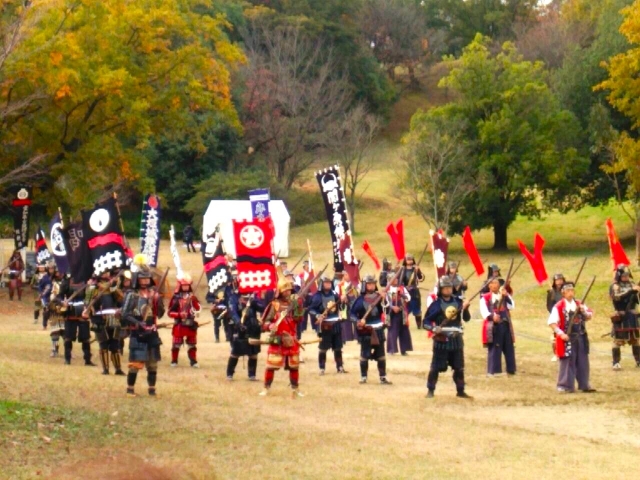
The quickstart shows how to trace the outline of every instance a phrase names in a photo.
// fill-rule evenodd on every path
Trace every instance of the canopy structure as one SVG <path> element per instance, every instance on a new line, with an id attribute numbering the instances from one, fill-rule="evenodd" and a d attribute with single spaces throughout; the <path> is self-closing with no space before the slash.
<path id="1" fill-rule="evenodd" d="M 203 219 L 203 240 L 214 231 L 219 224 L 226 252 L 235 257 L 235 247 L 232 220 L 250 220 L 252 216 L 250 200 L 211 200 Z M 290 216 L 283 200 L 269 200 L 269 211 L 275 227 L 274 249 L 280 258 L 287 258 L 289 254 L 289 238 Z"/>

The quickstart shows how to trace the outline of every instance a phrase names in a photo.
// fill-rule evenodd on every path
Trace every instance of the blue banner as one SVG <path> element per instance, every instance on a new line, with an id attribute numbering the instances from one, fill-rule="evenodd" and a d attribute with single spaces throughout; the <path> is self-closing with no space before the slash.
<path id="1" fill-rule="evenodd" d="M 255 189 L 249 191 L 249 197 L 251 205 L 252 213 L 252 219 L 256 220 L 263 220 L 270 216 L 269 209 L 270 192 L 269 189 Z"/>

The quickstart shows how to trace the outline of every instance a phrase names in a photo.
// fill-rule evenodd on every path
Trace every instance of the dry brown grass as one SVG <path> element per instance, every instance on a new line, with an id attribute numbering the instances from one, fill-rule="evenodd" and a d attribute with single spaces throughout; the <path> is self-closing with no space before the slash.
<path id="1" fill-rule="evenodd" d="M 0 478 L 85 478 L 144 479 L 311 478 L 396 479 L 403 478 L 518 478 L 539 480 L 559 475 L 577 479 L 636 477 L 634 465 L 639 449 L 637 399 L 640 375 L 625 348 L 624 371 L 611 372 L 609 341 L 599 337 L 609 329 L 607 289 L 611 274 L 603 226 L 605 216 L 612 215 L 623 235 L 631 232 L 616 208 L 588 209 L 567 216 L 553 215 L 545 220 L 516 222 L 510 230 L 510 245 L 519 237 L 530 244 L 537 229 L 547 238 L 547 269 L 574 275 L 583 256 L 590 256 L 579 293 L 593 274 L 599 276 L 588 302 L 597 312 L 589 327 L 592 343 L 592 384 L 600 393 L 562 396 L 554 392 L 558 364 L 552 363 L 544 305 L 545 289 L 535 284 L 526 264 L 514 280 L 517 308 L 514 313 L 519 374 L 514 378 L 485 378 L 486 353 L 480 343 L 480 322 L 473 319 L 466 331 L 466 378 L 473 401 L 457 401 L 449 373 L 442 375 L 434 401 L 425 400 L 425 379 L 431 357 L 431 344 L 423 332 L 412 330 L 415 351 L 406 357 L 389 356 L 388 367 L 393 387 L 378 386 L 374 364 L 370 366 L 372 384 L 358 385 L 358 345 L 350 342 L 344 351 L 348 375 L 317 376 L 317 345 L 308 346 L 301 372 L 301 386 L 306 398 L 291 400 L 285 372 L 277 372 L 272 397 L 257 397 L 262 385 L 248 382 L 241 361 L 234 382 L 225 381 L 228 344 L 214 344 L 211 324 L 201 329 L 199 343 L 200 370 L 190 369 L 182 350 L 178 369 L 169 368 L 170 331 L 162 330 L 164 361 L 160 364 L 157 399 L 146 397 L 144 375 L 139 376 L 139 399 L 126 399 L 124 378 L 100 375 L 98 368 L 82 367 L 78 345 L 72 366 L 64 367 L 62 359 L 49 359 L 49 335 L 32 323 L 30 294 L 22 304 L 10 303 L 0 295 L 0 467 Z M 357 246 L 367 237 L 381 257 L 392 253 L 384 228 L 389 221 L 406 218 L 407 250 L 419 255 L 426 240 L 427 228 L 392 191 L 397 173 L 397 148 L 383 147 L 383 158 L 369 178 L 368 198 L 384 201 L 388 208 L 359 212 Z M 317 266 L 330 262 L 330 239 L 325 222 L 294 229 L 291 234 L 291 264 L 304 252 L 307 238 L 311 239 Z M 490 253 L 491 231 L 474 233 L 483 257 L 505 267 L 514 252 L 497 255 Z M 196 279 L 201 268 L 200 255 L 181 250 L 183 265 Z M 463 274 L 470 270 L 458 236 L 451 242 L 452 258 L 463 259 Z M 172 263 L 165 241 L 160 259 L 161 268 Z M 480 286 L 481 279 L 472 279 L 471 291 Z M 367 259 L 363 273 L 372 271 L 371 261 Z M 265 355 L 261 356 L 258 374 L 262 375 Z M 476 302 L 471 310 L 477 318 Z"/>
<path id="2" fill-rule="evenodd" d="M 548 478 L 558 470 L 577 479 L 603 477 L 613 470 L 621 478 L 631 477 L 632 469 L 618 469 L 619 465 L 633 465 L 640 443 L 635 409 L 640 371 L 625 357 L 625 370 L 614 374 L 610 369 L 607 341 L 596 338 L 607 329 L 604 277 L 594 290 L 591 303 L 600 313 L 591 328 L 594 352 L 591 357 L 593 385 L 600 390 L 596 395 L 559 396 L 555 391 L 556 364 L 551 363 L 543 310 L 544 289 L 535 287 L 525 266 L 513 283 L 517 293 L 516 332 L 536 338 L 518 338 L 518 377 L 487 379 L 484 375 L 486 357 L 479 340 L 479 323 L 473 320 L 466 333 L 468 390 L 476 399 L 470 402 L 457 400 L 449 374 L 442 375 L 435 401 L 426 401 L 424 382 L 431 355 L 425 333 L 413 331 L 415 351 L 408 357 L 389 357 L 389 374 L 395 384 L 388 388 L 377 385 L 374 365 L 371 384 L 358 386 L 358 345 L 349 343 L 344 354 L 350 375 L 317 377 L 316 346 L 309 346 L 300 376 L 305 398 L 291 401 L 284 372 L 277 372 L 272 397 L 257 397 L 261 385 L 248 382 L 241 363 L 234 382 L 224 380 L 228 345 L 214 343 L 210 325 L 201 330 L 199 349 L 201 370 L 188 369 L 183 351 L 178 369 L 168 369 L 169 331 L 162 331 L 165 358 L 159 371 L 158 398 L 124 398 L 124 378 L 100 375 L 98 369 L 81 366 L 78 347 L 73 365 L 65 367 L 60 359 L 48 359 L 49 337 L 31 322 L 29 305 L 12 305 L 14 314 L 0 314 L 0 397 L 23 405 L 42 407 L 43 426 L 37 416 L 25 423 L 0 422 L 2 454 L 0 464 L 3 478 L 209 478 L 234 478 L 250 474 L 265 478 L 417 478 Z M 575 270 L 577 257 L 553 254 L 547 259 L 554 269 Z M 607 274 L 607 258 L 590 261 L 584 275 Z M 183 254 L 183 262 L 193 273 L 198 270 L 199 256 Z M 71 424 L 72 434 L 54 436 L 55 421 Z M 319 262 L 328 259 L 318 244 Z M 139 392 L 144 393 L 144 374 L 140 379 Z M 297 231 L 293 238 L 297 245 L 302 237 Z M 505 263 L 508 256 L 493 257 Z M 163 251 L 163 263 L 171 258 Z"/>

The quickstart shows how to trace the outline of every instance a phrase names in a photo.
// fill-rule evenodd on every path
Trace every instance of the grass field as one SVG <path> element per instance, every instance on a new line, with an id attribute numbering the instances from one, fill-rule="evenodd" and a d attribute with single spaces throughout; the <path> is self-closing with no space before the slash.
<path id="1" fill-rule="evenodd" d="M 473 320 L 466 329 L 466 379 L 473 401 L 457 400 L 450 374 L 441 375 L 435 400 L 425 400 L 425 381 L 431 357 L 431 344 L 424 332 L 413 330 L 414 351 L 408 356 L 387 358 L 391 387 L 358 384 L 358 345 L 350 342 L 344 351 L 348 375 L 317 376 L 317 346 L 308 346 L 301 372 L 301 389 L 307 397 L 291 400 L 284 372 L 277 372 L 271 397 L 257 397 L 262 385 L 248 382 L 241 362 L 232 383 L 224 380 L 229 345 L 214 343 L 211 325 L 199 331 L 200 370 L 190 369 L 183 350 L 179 368 L 169 369 L 170 331 L 162 330 L 164 360 L 160 363 L 157 398 L 126 399 L 124 378 L 100 375 L 99 368 L 83 367 L 77 344 L 72 366 L 64 366 L 62 359 L 49 359 L 49 335 L 32 322 L 30 293 L 21 303 L 10 303 L 0 294 L 0 459 L 0 478 L 227 479 L 251 476 L 265 479 L 288 478 L 402 479 L 407 478 L 550 478 L 559 474 L 578 479 L 636 477 L 635 464 L 640 448 L 637 412 L 640 372 L 625 348 L 622 372 L 611 372 L 610 341 L 600 336 L 609 330 L 607 288 L 612 275 L 603 221 L 611 215 L 632 254 L 631 228 L 614 205 L 603 209 L 591 208 L 567 215 L 552 214 L 541 220 L 518 219 L 509 232 L 510 246 L 519 238 L 531 246 L 535 230 L 547 238 L 546 261 L 550 275 L 559 270 L 573 278 L 584 256 L 589 258 L 578 289 L 579 296 L 593 274 L 598 278 L 587 302 L 597 313 L 589 328 L 592 343 L 591 366 L 595 395 L 558 395 L 555 390 L 557 364 L 551 362 L 544 287 L 537 286 L 526 264 L 514 279 L 518 374 L 516 378 L 485 378 L 486 351 L 481 346 L 477 302 L 472 305 Z M 380 148 L 378 165 L 364 184 L 371 183 L 366 195 L 379 207 L 358 212 L 356 244 L 367 238 L 381 256 L 391 256 L 391 246 L 384 228 L 389 221 L 405 218 L 408 250 L 419 256 L 427 237 L 427 229 L 394 192 L 398 150 L 388 146 Z M 312 242 L 316 266 L 330 262 L 330 240 L 326 223 L 317 223 L 291 231 L 291 261 L 303 252 L 308 238 Z M 491 252 L 491 231 L 474 233 L 483 258 L 506 267 L 516 250 L 498 255 Z M 451 257 L 462 261 L 462 274 L 471 272 L 458 236 L 451 241 Z M 196 278 L 201 268 L 200 255 L 183 253 L 183 264 Z M 170 266 L 171 258 L 164 242 L 159 266 Z M 426 289 L 432 288 L 434 278 L 425 258 Z M 474 277 L 469 291 L 479 288 L 483 280 Z M 145 392 L 145 375 L 140 376 L 138 392 Z M 365 259 L 364 273 L 372 271 L 371 260 Z M 262 375 L 265 355 L 261 355 L 258 374 Z M 371 381 L 377 375 L 372 364 Z"/>

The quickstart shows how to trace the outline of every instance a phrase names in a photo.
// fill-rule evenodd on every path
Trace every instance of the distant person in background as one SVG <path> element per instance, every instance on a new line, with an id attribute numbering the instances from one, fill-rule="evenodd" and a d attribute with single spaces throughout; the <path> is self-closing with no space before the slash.
<path id="1" fill-rule="evenodd" d="M 22 273 L 25 269 L 25 265 L 19 250 L 15 250 L 12 255 L 6 268 L 9 270 L 9 276 L 10 280 L 9 285 L 9 295 L 10 301 L 13 301 L 16 292 L 19 302 L 22 296 Z"/>
<path id="2" fill-rule="evenodd" d="M 193 243 L 194 233 L 195 233 L 194 229 L 191 224 L 189 224 L 184 228 L 183 232 L 183 236 L 184 242 L 185 243 L 188 250 L 188 252 L 196 252 L 196 250 Z"/>

